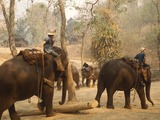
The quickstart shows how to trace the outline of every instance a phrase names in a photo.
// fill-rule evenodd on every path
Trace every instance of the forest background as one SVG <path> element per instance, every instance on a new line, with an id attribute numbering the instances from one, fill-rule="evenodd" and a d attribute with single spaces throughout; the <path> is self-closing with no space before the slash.
<path id="1" fill-rule="evenodd" d="M 65 6 L 67 22 L 66 31 L 66 39 L 68 44 L 82 44 L 80 58 L 83 62 L 83 56 L 87 56 L 93 62 L 97 62 L 101 66 L 104 62 L 118 57 L 122 57 L 126 55 L 133 57 L 139 52 L 140 47 L 144 47 L 147 49 L 146 53 L 147 59 L 147 63 L 150 64 L 153 69 L 159 69 L 159 42 L 158 38 L 159 30 L 159 13 L 159 5 L 160 5 L 158 0 L 84 0 L 80 1 L 74 0 L 65 0 Z M 25 39 L 29 44 L 28 46 L 33 47 L 38 47 L 43 39 L 45 38 L 48 30 L 54 27 L 57 31 L 56 40 L 58 45 L 60 45 L 59 38 L 60 40 L 60 24 L 61 18 L 58 3 L 58 1 L 54 0 L 43 0 L 39 1 L 35 0 L 29 0 L 25 1 L 19 0 L 15 0 L 15 25 L 14 30 L 15 34 L 15 38 Z M 8 40 L 7 29 L 3 15 L 2 9 L 0 11 L 0 41 L 2 48 L 4 40 Z M 9 12 L 9 1 L 6 0 L 2 2 L 6 8 L 6 11 Z"/>
<path id="2" fill-rule="evenodd" d="M 68 52 L 70 54 L 77 51 L 82 51 L 78 53 L 78 59 L 81 58 L 81 65 L 85 60 L 96 63 L 100 66 L 106 61 L 117 58 L 122 57 L 126 55 L 133 57 L 139 52 L 140 47 L 146 47 L 147 63 L 151 65 L 151 69 L 155 71 L 159 71 L 160 47 L 160 13 L 159 9 L 160 1 L 158 0 L 82 0 L 84 2 L 79 2 L 80 0 L 65 0 L 65 9 L 70 12 L 66 12 L 67 19 L 65 33 L 66 31 L 66 39 L 67 47 L 71 47 L 75 48 Z M 64 1 L 62 0 L 47 0 L 43 1 L 31 0 L 0 0 L 1 7 L 0 12 L 0 38 L 1 48 L 8 48 L 9 47 L 13 56 L 16 49 L 19 50 L 15 43 L 17 39 L 24 40 L 28 42 L 27 48 L 32 48 L 39 47 L 42 40 L 44 40 L 49 29 L 54 28 L 56 29 L 57 33 L 55 37 L 56 41 L 56 45 L 61 45 L 60 40 L 61 42 L 61 14 L 59 5 L 59 1 Z M 4 41 L 8 41 L 8 46 L 4 47 Z M 1 55 L 5 55 L 5 49 L 1 49 L 4 53 Z M 159 106 L 156 112 L 159 116 Z M 5 8 L 7 14 L 4 14 L 4 8 Z M 159 104 L 159 98 L 157 98 L 157 104 Z M 13 10 L 15 13 L 15 20 L 13 14 Z M 13 1 L 15 1 L 15 6 L 13 5 Z M 155 82 L 154 86 L 158 85 Z M 95 88 L 93 92 L 94 94 L 96 89 Z M 149 112 L 153 110 L 152 107 Z M 160 117 L 155 116 L 156 119 Z M 155 96 L 158 97 L 156 92 Z M 14 35 L 15 39 L 12 39 Z M 75 10 L 77 12 L 72 12 Z"/>

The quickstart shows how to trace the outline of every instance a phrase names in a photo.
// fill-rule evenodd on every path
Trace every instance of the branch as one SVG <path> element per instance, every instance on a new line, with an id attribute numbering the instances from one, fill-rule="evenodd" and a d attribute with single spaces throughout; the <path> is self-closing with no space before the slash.
<path id="1" fill-rule="evenodd" d="M 98 1 L 99 3 L 99 0 L 96 0 L 93 4 L 92 2 L 92 6 L 90 10 L 91 12 L 91 16 L 94 17 L 93 13 L 93 9 L 94 5 L 96 5 Z"/>
<path id="2" fill-rule="evenodd" d="M 158 0 L 157 3 L 153 0 L 151 0 L 156 7 L 157 11 L 159 11 L 158 6 Z"/>
<path id="3" fill-rule="evenodd" d="M 9 35 L 9 20 L 8 15 L 7 15 L 5 6 L 2 0 L 0 0 L 0 3 L 2 8 L 3 14 L 5 21 L 8 33 Z"/>
<path id="4" fill-rule="evenodd" d="M 155 6 L 157 10 L 158 16 L 158 29 L 160 25 L 160 10 L 159 12 L 158 0 L 157 3 L 153 0 L 151 0 Z"/>

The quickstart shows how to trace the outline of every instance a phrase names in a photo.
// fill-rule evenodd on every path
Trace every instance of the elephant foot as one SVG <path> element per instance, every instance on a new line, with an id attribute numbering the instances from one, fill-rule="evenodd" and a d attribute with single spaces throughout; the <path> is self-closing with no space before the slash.
<path id="1" fill-rule="evenodd" d="M 58 91 L 61 91 L 61 88 L 57 88 Z"/>
<path id="2" fill-rule="evenodd" d="M 78 86 L 75 87 L 77 91 L 78 90 L 81 88 Z"/>
<path id="3" fill-rule="evenodd" d="M 52 113 L 48 113 L 47 112 L 46 117 L 51 117 L 56 115 L 56 113 L 54 112 L 50 112 Z"/>
<path id="4" fill-rule="evenodd" d="M 100 108 L 101 106 L 102 105 L 98 104 L 97 108 Z"/>
<path id="5" fill-rule="evenodd" d="M 21 118 L 16 114 L 12 116 L 10 116 L 11 118 L 11 120 L 21 120 Z"/>
<path id="6" fill-rule="evenodd" d="M 146 104 L 144 105 L 142 105 L 142 109 L 148 109 L 148 105 Z"/>
<path id="7" fill-rule="evenodd" d="M 125 105 L 124 108 L 131 109 L 133 108 L 129 105 Z"/>
<path id="8" fill-rule="evenodd" d="M 85 85 L 89 88 L 92 86 L 90 85 Z"/>
<path id="9" fill-rule="evenodd" d="M 38 102 L 37 106 L 39 110 L 43 112 L 44 111 L 44 107 L 43 102 L 39 103 Z"/>
<path id="10" fill-rule="evenodd" d="M 112 105 L 107 105 L 107 108 L 110 109 L 114 109 L 114 106 Z"/>

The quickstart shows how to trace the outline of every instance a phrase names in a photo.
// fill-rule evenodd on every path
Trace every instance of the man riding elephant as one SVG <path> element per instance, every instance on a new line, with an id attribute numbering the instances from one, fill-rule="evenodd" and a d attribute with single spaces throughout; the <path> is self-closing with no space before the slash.
<path id="1" fill-rule="evenodd" d="M 55 58 L 55 60 L 57 64 L 57 69 L 60 71 L 64 71 L 64 68 L 61 61 L 60 56 L 59 58 L 60 55 L 56 53 L 54 49 L 53 50 L 53 46 L 55 42 L 55 40 L 53 39 L 56 32 L 57 31 L 53 29 L 49 31 L 46 38 L 45 39 L 43 43 L 43 46 L 44 52 L 52 54 Z"/>
<path id="2" fill-rule="evenodd" d="M 135 57 L 135 59 L 139 60 L 140 64 L 142 68 L 149 67 L 149 68 L 151 67 L 147 64 L 146 63 L 146 56 L 145 52 L 146 48 L 142 47 L 140 49 L 140 53 L 138 53 Z"/>
<path id="3" fill-rule="evenodd" d="M 83 87 L 85 85 L 84 81 L 86 78 L 86 86 L 89 87 L 90 87 L 90 83 L 92 79 L 93 81 L 92 87 L 93 86 L 94 86 L 96 81 L 98 78 L 99 73 L 99 69 L 96 67 L 91 66 L 89 65 L 85 62 L 83 65 L 82 70 L 81 68 L 82 82 Z"/>
<path id="4" fill-rule="evenodd" d="M 57 65 L 57 69 L 58 71 L 62 71 L 63 73 L 64 69 L 60 56 L 61 55 L 57 53 L 54 49 L 55 47 L 54 46 L 55 40 L 53 39 L 55 35 L 56 31 L 57 30 L 52 29 L 47 33 L 47 37 L 44 39 L 43 44 L 42 42 L 44 52 L 51 54 L 55 59 L 54 59 Z M 43 102 L 41 102 L 37 104 L 38 108 L 42 111 L 44 110 L 44 107 Z"/>
<path id="5" fill-rule="evenodd" d="M 149 68 L 150 70 L 150 65 L 146 64 L 146 56 L 145 52 L 146 48 L 142 47 L 140 49 L 140 53 L 137 54 L 134 58 L 138 60 L 140 64 L 141 69 L 143 76 L 147 76 L 145 75 L 149 76 L 149 74 L 146 74 L 146 71 L 148 71 Z M 144 84 L 143 82 L 142 84 Z M 149 72 L 147 72 L 147 73 L 148 73 Z"/>

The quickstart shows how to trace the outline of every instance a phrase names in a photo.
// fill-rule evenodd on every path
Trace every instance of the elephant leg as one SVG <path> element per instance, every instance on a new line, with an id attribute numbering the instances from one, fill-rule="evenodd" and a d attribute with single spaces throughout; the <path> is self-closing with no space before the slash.
<path id="1" fill-rule="evenodd" d="M 86 78 L 82 77 L 82 85 L 85 86 L 84 81 L 84 79 Z"/>
<path id="2" fill-rule="evenodd" d="M 45 107 L 44 105 L 44 101 L 43 101 L 39 103 L 38 102 L 37 106 L 40 111 L 43 112 Z"/>
<path id="3" fill-rule="evenodd" d="M 114 109 L 113 100 L 113 96 L 115 92 L 115 90 L 113 90 L 109 89 L 111 90 L 107 89 L 107 98 L 108 98 L 107 102 L 107 106 L 106 107 L 110 109 Z"/>
<path id="4" fill-rule="evenodd" d="M 53 99 L 54 89 L 50 88 L 48 85 L 44 85 L 44 87 L 43 94 L 44 92 L 43 97 L 43 101 L 44 105 L 46 108 L 46 117 L 54 116 L 55 114 L 53 111 L 52 101 Z"/>
<path id="5" fill-rule="evenodd" d="M 125 99 L 125 104 L 124 108 L 131 109 L 132 108 L 130 104 L 130 90 L 126 90 L 128 91 L 124 91 Z"/>
<path id="6" fill-rule="evenodd" d="M 0 107 L 0 120 L 1 120 L 3 112 Z"/>
<path id="7" fill-rule="evenodd" d="M 20 120 L 20 118 L 17 113 L 15 109 L 15 105 L 14 104 L 8 109 L 9 111 L 9 113 L 11 120 Z"/>
<path id="8" fill-rule="evenodd" d="M 95 85 L 96 79 L 93 79 L 93 82 L 92 87 L 96 86 Z"/>
<path id="9" fill-rule="evenodd" d="M 137 92 L 141 102 L 141 108 L 143 109 L 147 109 L 148 108 L 148 104 L 147 106 L 145 96 L 144 87 L 140 86 L 139 86 L 137 90 Z"/>
<path id="10" fill-rule="evenodd" d="M 102 82 L 101 86 L 99 83 L 97 93 L 95 99 L 96 100 L 98 101 L 98 107 L 100 107 L 100 100 L 101 96 L 105 89 L 104 85 L 103 84 Z"/>
<path id="11" fill-rule="evenodd" d="M 76 89 L 80 89 L 79 81 L 76 81 Z"/>
<path id="12" fill-rule="evenodd" d="M 89 78 L 87 78 L 86 81 L 86 86 L 89 87 L 90 87 L 90 83 L 91 79 Z"/>

